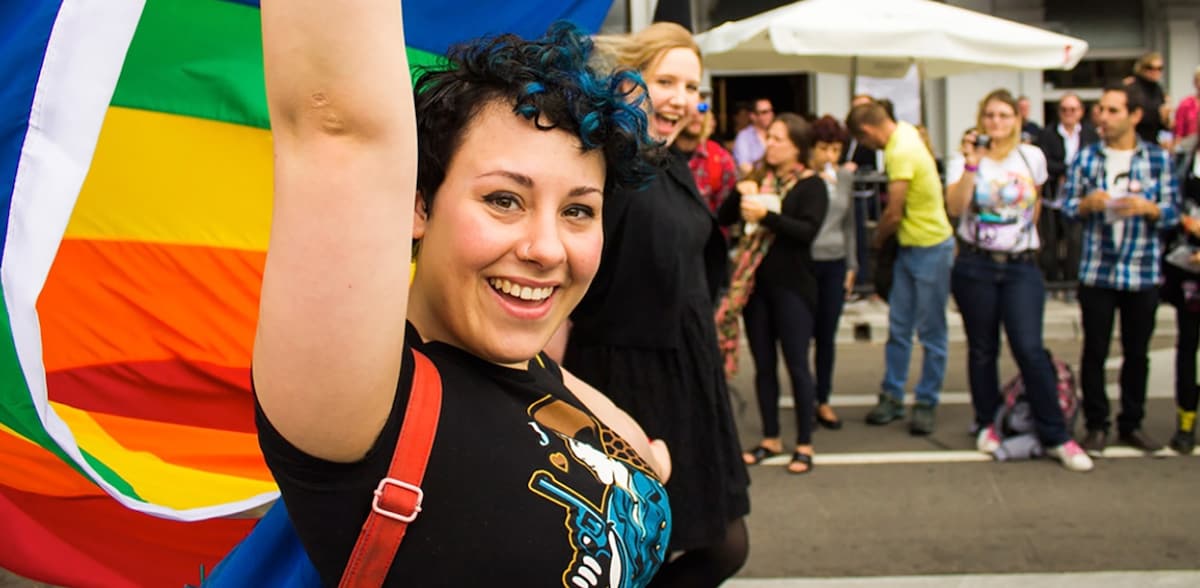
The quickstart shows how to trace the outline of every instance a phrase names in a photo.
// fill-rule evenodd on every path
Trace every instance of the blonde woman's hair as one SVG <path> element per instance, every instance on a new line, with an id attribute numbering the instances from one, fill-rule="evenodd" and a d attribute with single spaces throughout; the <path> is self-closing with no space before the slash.
<path id="1" fill-rule="evenodd" d="M 667 51 L 679 48 L 687 49 L 701 57 L 699 48 L 690 32 L 678 24 L 667 22 L 656 22 L 636 33 L 625 35 L 601 35 L 594 38 L 598 54 L 607 67 L 621 66 L 635 69 L 640 72 L 645 72 L 657 65 Z"/>
<path id="2" fill-rule="evenodd" d="M 1164 61 L 1162 54 L 1158 52 L 1150 52 L 1143 55 L 1135 62 L 1134 71 L 1135 74 L 1143 73 L 1150 65 L 1156 61 L 1160 62 Z"/>
<path id="3" fill-rule="evenodd" d="M 993 146 L 992 152 L 1002 156 L 1020 144 L 1022 126 L 1025 121 L 1021 116 L 1017 100 L 1007 89 L 996 89 L 986 95 L 978 105 L 976 133 L 984 133 L 984 118 L 987 105 L 992 102 L 998 102 L 1008 105 L 1013 111 L 1016 123 L 1010 136 L 1005 139 L 1002 145 Z"/>

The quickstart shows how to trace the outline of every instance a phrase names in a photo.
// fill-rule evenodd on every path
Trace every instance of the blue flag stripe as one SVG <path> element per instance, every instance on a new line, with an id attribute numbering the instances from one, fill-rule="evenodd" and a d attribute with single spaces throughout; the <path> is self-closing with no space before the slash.
<path id="1" fill-rule="evenodd" d="M 3 259 L 15 180 L 20 156 L 27 134 L 34 95 L 52 30 L 61 5 L 61 0 L 27 0 L 0 3 L 0 71 L 5 72 L 5 80 L 0 85 L 0 264 Z"/>
<path id="2" fill-rule="evenodd" d="M 403 0 L 405 39 L 408 46 L 441 55 L 453 44 L 484 36 L 508 33 L 513 33 L 524 38 L 535 38 L 541 36 L 553 21 L 568 20 L 588 31 L 598 31 L 612 5 L 612 0 L 511 0 L 503 3 L 492 0 Z M 259 6 L 259 0 L 224 0 L 240 4 Z"/>

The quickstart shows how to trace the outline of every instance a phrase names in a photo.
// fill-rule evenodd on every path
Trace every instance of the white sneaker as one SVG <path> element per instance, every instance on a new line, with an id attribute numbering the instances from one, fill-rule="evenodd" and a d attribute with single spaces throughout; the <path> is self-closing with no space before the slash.
<path id="1" fill-rule="evenodd" d="M 1094 466 L 1093 461 L 1075 440 L 1070 440 L 1059 446 L 1047 449 L 1047 454 L 1059 460 L 1066 469 L 1077 472 L 1087 472 L 1092 470 Z"/>
<path id="2" fill-rule="evenodd" d="M 991 455 L 1000 447 L 1001 441 L 995 429 L 995 425 L 990 425 L 981 429 L 978 434 L 976 444 L 977 450 L 983 453 Z"/>

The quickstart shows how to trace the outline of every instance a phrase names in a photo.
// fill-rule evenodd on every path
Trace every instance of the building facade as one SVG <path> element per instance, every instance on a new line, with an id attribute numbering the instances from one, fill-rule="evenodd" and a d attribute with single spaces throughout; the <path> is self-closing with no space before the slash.
<path id="1" fill-rule="evenodd" d="M 1004 87 L 1018 95 L 1026 95 L 1034 105 L 1030 118 L 1040 124 L 1053 121 L 1054 103 L 1066 92 L 1078 93 L 1086 103 L 1097 99 L 1103 86 L 1130 74 L 1131 63 L 1148 50 L 1163 53 L 1166 67 L 1163 82 L 1174 106 L 1183 97 L 1194 92 L 1193 75 L 1200 62 L 1200 0 L 945 0 L 949 4 L 1066 34 L 1089 42 L 1089 52 L 1072 72 L 1015 71 L 993 70 L 924 82 L 924 112 L 936 153 L 943 155 L 957 144 L 957 137 L 973 123 L 979 99 L 994 88 Z M 746 17 L 789 3 L 784 0 L 617 0 L 604 29 L 611 32 L 641 28 L 652 21 L 658 2 L 689 2 L 694 31 L 703 31 L 727 21 Z M 848 109 L 850 85 L 846 75 L 811 74 L 805 86 L 809 95 L 801 100 L 810 112 L 844 117 Z M 707 72 L 719 76 L 737 76 L 739 72 Z M 729 107 L 718 102 L 717 109 Z"/>

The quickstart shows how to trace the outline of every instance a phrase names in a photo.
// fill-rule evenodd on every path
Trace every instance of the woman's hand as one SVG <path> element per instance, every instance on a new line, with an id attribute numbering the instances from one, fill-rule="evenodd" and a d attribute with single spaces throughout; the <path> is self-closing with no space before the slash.
<path id="1" fill-rule="evenodd" d="M 767 213 L 766 207 L 760 203 L 744 197 L 741 201 L 741 212 L 743 220 L 755 223 L 759 222 Z"/>
<path id="2" fill-rule="evenodd" d="M 742 180 L 736 184 L 736 189 L 740 194 L 744 195 L 757 194 L 759 189 L 758 185 L 756 182 L 749 180 Z"/>
<path id="3" fill-rule="evenodd" d="M 856 274 L 855 270 L 846 270 L 846 273 L 844 283 L 845 296 L 848 298 L 852 296 L 855 283 Z"/>
<path id="4" fill-rule="evenodd" d="M 973 129 L 964 134 L 960 148 L 965 160 L 966 165 L 971 166 L 977 166 L 982 156 L 986 154 L 987 148 L 976 147 L 976 142 L 979 135 L 977 131 Z"/>
<path id="5" fill-rule="evenodd" d="M 1200 238 L 1200 218 L 1186 215 L 1181 216 L 1181 224 L 1186 232 L 1191 235 Z"/>

